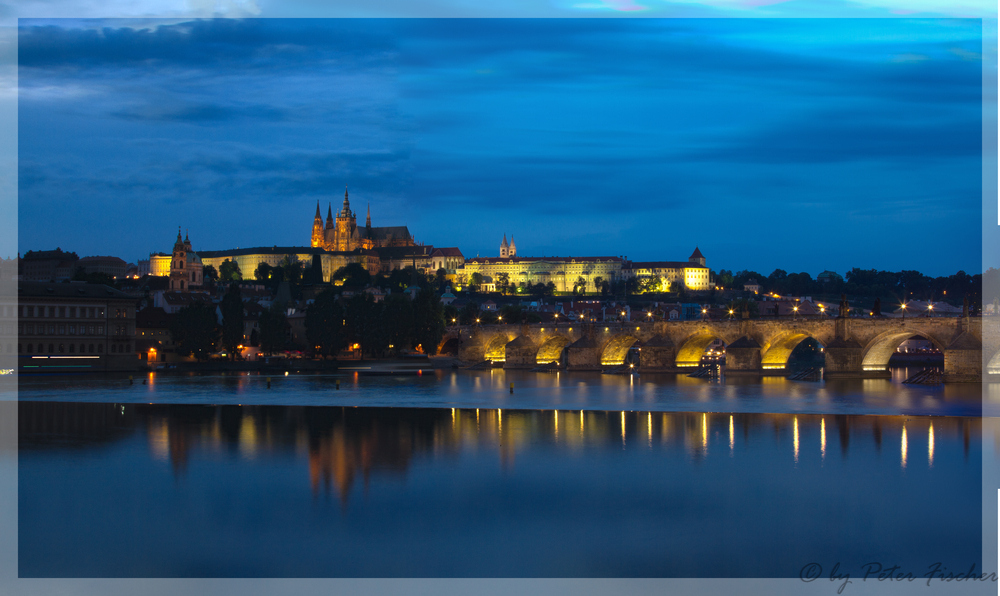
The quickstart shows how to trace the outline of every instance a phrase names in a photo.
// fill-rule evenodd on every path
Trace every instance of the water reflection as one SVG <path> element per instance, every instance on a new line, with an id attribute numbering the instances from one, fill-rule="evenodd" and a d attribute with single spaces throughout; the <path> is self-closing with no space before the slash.
<path id="1" fill-rule="evenodd" d="M 262 454 L 285 451 L 306 452 L 309 459 L 309 483 L 313 490 L 332 486 L 339 495 L 346 496 L 356 475 L 366 479 L 375 470 L 405 471 L 415 455 L 454 453 L 494 445 L 502 457 L 512 461 L 516 452 L 539 444 L 566 451 L 605 446 L 614 439 L 625 450 L 638 438 L 650 450 L 657 435 L 661 447 L 682 448 L 696 461 L 710 456 L 713 439 L 728 442 L 729 456 L 735 456 L 735 424 L 742 426 L 744 443 L 759 442 L 765 429 L 771 429 L 779 445 L 785 445 L 795 464 L 800 462 L 801 441 L 818 440 L 821 460 L 827 458 L 826 416 L 789 414 L 660 413 L 628 411 L 615 412 L 615 424 L 609 424 L 612 412 L 579 411 L 579 427 L 560 428 L 560 411 L 432 409 L 334 408 L 267 406 L 184 406 L 31 402 L 19 404 L 20 448 L 25 449 L 78 449 L 139 434 L 144 435 L 151 459 L 169 462 L 175 471 L 182 474 L 195 451 L 228 454 L 251 460 Z M 907 467 L 909 437 L 927 434 L 928 466 L 934 465 L 935 438 L 961 443 L 967 457 L 971 435 L 979 436 L 979 420 L 963 418 L 935 418 L 875 417 L 834 415 L 843 460 L 849 457 L 852 438 L 870 436 L 876 451 L 880 450 L 883 433 L 900 434 L 901 468 Z M 685 429 L 679 436 L 673 432 L 674 428 Z"/>
<path id="2" fill-rule="evenodd" d="M 807 555 L 866 559 L 875 551 L 924 565 L 945 538 L 969 535 L 965 556 L 979 552 L 979 420 L 970 418 L 689 412 L 680 413 L 622 410 L 578 411 L 457 408 L 429 409 L 278 406 L 203 406 L 26 402 L 19 406 L 22 574 L 83 575 L 124 573 L 107 565 L 134 556 L 118 544 L 144 549 L 135 573 L 158 575 L 291 575 L 654 576 L 795 576 Z M 273 567 L 172 567 L 198 555 L 179 545 L 209 543 L 258 531 L 264 539 L 212 552 L 208 560 L 273 561 Z M 836 427 L 841 449 L 826 453 L 827 418 Z M 908 442 L 922 446 L 927 441 L 927 466 L 908 456 Z M 881 452 L 882 437 L 900 441 L 901 456 Z M 915 519 L 923 519 L 919 534 L 898 533 Z M 122 523 L 102 518 L 125 508 Z M 774 560 L 744 556 L 748 552 L 768 553 Z M 154 544 L 142 537 L 177 535 Z M 498 555 L 495 544 L 518 544 Z M 946 507 L 950 516 L 933 515 Z"/>

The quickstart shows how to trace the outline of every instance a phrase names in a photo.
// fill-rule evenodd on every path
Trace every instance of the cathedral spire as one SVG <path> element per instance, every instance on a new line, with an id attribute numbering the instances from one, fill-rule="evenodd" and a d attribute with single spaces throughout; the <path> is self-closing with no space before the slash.
<path id="1" fill-rule="evenodd" d="M 366 227 L 370 228 L 371 227 L 370 208 L 370 202 L 367 207 Z"/>
<path id="2" fill-rule="evenodd" d="M 316 213 L 314 219 L 317 220 L 322 221 L 322 219 L 319 200 L 317 200 Z"/>

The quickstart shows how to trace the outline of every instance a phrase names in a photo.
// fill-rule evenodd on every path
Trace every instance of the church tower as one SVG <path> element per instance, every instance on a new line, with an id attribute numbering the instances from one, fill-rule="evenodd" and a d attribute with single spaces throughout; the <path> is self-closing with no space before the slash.
<path id="1" fill-rule="evenodd" d="M 499 256 L 501 258 L 509 258 L 509 245 L 508 243 L 505 232 L 502 241 L 500 245 Z"/>
<path id="2" fill-rule="evenodd" d="M 189 241 L 186 245 L 181 235 L 181 230 L 179 225 L 178 234 L 173 250 L 169 280 L 169 287 L 170 291 L 179 292 L 183 292 L 187 291 L 187 276 L 185 268 L 187 260 L 187 251 L 190 246 Z"/>
<path id="3" fill-rule="evenodd" d="M 325 238 L 324 237 L 323 219 L 322 218 L 318 200 L 313 224 L 311 240 L 311 247 L 323 247 Z"/>
<path id="4" fill-rule="evenodd" d="M 516 257 L 516 245 L 515 245 L 513 236 L 512 234 L 509 246 L 508 256 L 511 258 Z"/>
<path id="5" fill-rule="evenodd" d="M 342 210 L 338 213 L 335 224 L 336 228 L 336 245 L 333 250 L 340 251 L 350 251 L 356 248 L 353 241 L 355 236 L 356 220 L 355 214 L 350 210 L 348 192 L 345 186 L 345 195 Z"/>

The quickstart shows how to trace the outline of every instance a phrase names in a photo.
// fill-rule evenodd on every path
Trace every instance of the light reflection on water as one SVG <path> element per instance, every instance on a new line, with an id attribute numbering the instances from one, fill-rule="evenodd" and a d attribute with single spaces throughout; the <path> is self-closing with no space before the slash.
<path id="1" fill-rule="evenodd" d="M 67 377 L 20 377 L 19 400 L 140 403 L 385 406 L 444 408 L 596 409 L 600 410 L 774 412 L 854 414 L 979 416 L 982 412 L 982 396 L 979 384 L 905 385 L 900 382 L 918 369 L 893 369 L 893 379 L 840 379 L 816 382 L 790 381 L 782 377 L 706 379 L 692 378 L 682 375 L 604 375 L 596 373 L 551 374 L 493 369 L 484 371 L 440 370 L 417 376 L 360 376 L 354 371 L 336 388 L 345 375 L 297 374 L 270 377 L 260 374 L 149 374 L 148 383 L 130 385 L 124 377 L 73 377 L 73 392 L 66 393 Z"/>
<path id="2" fill-rule="evenodd" d="M 455 408 L 435 409 L 258 406 L 202 406 L 28 402 L 20 404 L 20 572 L 25 576 L 646 576 L 794 577 L 803 564 L 816 559 L 864 564 L 872 555 L 915 566 L 954 556 L 956 564 L 979 558 L 980 421 L 974 418 L 634 411 L 541 411 Z M 925 462 L 907 456 L 927 451 Z M 828 425 L 834 449 L 827 451 Z"/>

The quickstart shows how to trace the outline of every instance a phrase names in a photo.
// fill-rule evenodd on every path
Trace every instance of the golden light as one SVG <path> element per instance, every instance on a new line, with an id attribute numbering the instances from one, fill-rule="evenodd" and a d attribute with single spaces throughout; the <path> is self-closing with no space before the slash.
<path id="1" fill-rule="evenodd" d="M 702 310 L 702 314 L 706 314 L 707 313 L 707 309 L 703 308 Z"/>
<path id="2" fill-rule="evenodd" d="M 729 309 L 729 311 L 728 311 L 731 316 L 734 312 L 733 309 Z"/>
<path id="3" fill-rule="evenodd" d="M 928 310 L 933 310 L 933 304 L 930 304 L 929 302 L 928 306 Z"/>
<path id="4" fill-rule="evenodd" d="M 476 320 L 476 323 L 479 323 L 480 321 L 480 320 L 478 317 Z"/>

